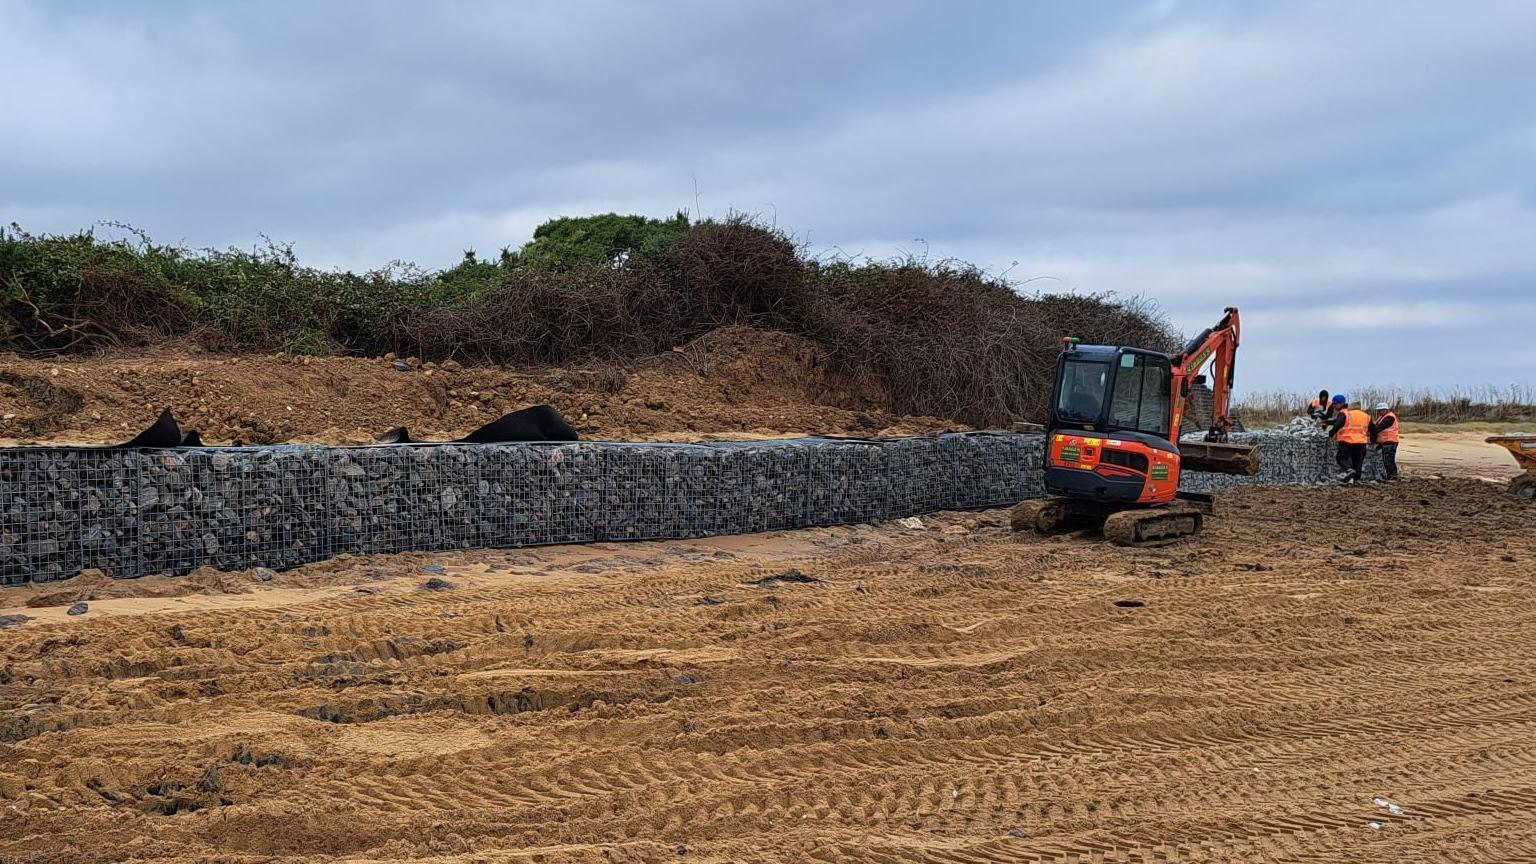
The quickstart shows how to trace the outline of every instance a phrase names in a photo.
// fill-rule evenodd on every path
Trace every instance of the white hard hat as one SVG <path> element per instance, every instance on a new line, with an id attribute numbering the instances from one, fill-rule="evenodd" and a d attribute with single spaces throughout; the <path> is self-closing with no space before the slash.
<path id="1" fill-rule="evenodd" d="M 1390 410 L 1390 406 L 1384 402 L 1380 402 L 1375 406 L 1375 410 Z"/>

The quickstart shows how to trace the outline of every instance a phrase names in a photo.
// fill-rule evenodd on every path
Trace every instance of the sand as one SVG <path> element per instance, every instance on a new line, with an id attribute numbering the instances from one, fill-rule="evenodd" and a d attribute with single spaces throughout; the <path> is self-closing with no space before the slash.
<path id="1" fill-rule="evenodd" d="M 0 614 L 33 617 L 0 633 L 0 861 L 452 862 L 725 861 L 1511 861 L 1536 855 L 1536 540 L 1531 511 L 1477 480 L 1438 480 L 1359 488 L 1237 490 L 1220 496 L 1221 514 L 1200 539 L 1164 549 L 1123 550 L 1082 535 L 1048 539 L 1008 532 L 1003 511 L 923 517 L 923 527 L 869 526 L 699 541 L 344 560 L 260 579 L 245 573 L 138 586 L 151 597 L 82 582 L 90 611 L 70 618 L 60 606 L 25 605 L 37 592 L 0 592 Z M 454 587 L 423 590 L 433 576 Z"/>
<path id="2" fill-rule="evenodd" d="M 1399 460 L 1404 470 L 1422 476 L 1470 477 L 1505 482 L 1522 472 L 1512 456 L 1505 448 L 1487 443 L 1486 439 L 1493 433 L 1482 431 L 1449 431 L 1428 433 L 1405 432 L 1399 450 Z M 1536 424 L 1530 430 L 1536 433 Z"/>

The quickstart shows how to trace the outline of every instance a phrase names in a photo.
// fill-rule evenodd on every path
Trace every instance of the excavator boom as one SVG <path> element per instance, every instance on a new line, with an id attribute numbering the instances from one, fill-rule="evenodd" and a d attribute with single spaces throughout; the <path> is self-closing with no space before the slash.
<path id="1" fill-rule="evenodd" d="M 1212 418 L 1205 440 L 1212 442 L 1225 442 L 1234 424 L 1229 410 L 1235 372 L 1235 354 L 1240 342 L 1240 319 L 1237 307 L 1225 307 L 1223 317 L 1215 327 L 1208 328 L 1187 343 L 1183 350 L 1171 357 L 1174 392 L 1174 416 L 1172 428 L 1176 437 L 1186 410 L 1189 390 L 1207 364 L 1211 366 Z"/>

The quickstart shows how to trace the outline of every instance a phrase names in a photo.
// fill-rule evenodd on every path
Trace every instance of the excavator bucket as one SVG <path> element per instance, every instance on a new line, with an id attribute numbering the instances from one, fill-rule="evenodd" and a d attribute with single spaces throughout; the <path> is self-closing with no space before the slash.
<path id="1" fill-rule="evenodd" d="M 1536 500 L 1536 435 L 1528 434 L 1489 436 L 1487 442 L 1505 447 L 1514 457 L 1518 465 L 1526 471 L 1512 480 L 1508 488 L 1509 493 L 1524 500 Z"/>
<path id="2" fill-rule="evenodd" d="M 1181 470 L 1245 476 L 1256 476 L 1259 472 L 1259 446 L 1206 442 L 1180 441 Z"/>

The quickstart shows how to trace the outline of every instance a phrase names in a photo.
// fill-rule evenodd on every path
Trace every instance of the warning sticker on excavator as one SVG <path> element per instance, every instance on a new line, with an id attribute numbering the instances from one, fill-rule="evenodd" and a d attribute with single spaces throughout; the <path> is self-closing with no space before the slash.
<path id="1" fill-rule="evenodd" d="M 1157 464 L 1152 466 L 1151 473 L 1152 480 L 1165 480 L 1169 479 L 1170 472 L 1168 464 Z"/>

